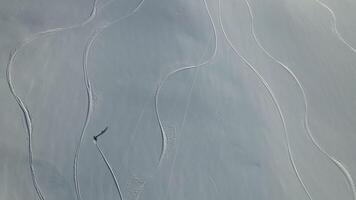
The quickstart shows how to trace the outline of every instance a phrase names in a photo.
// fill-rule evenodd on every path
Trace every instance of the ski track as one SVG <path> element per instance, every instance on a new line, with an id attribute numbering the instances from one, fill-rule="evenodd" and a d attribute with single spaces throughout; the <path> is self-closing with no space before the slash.
<path id="1" fill-rule="evenodd" d="M 132 143 L 136 136 L 138 129 L 140 123 L 143 117 L 145 112 L 146 112 L 146 109 L 149 104 L 149 99 L 150 101 L 151 97 L 154 97 L 154 92 L 150 94 L 144 104 L 139 114 L 139 116 L 135 124 L 134 128 L 130 137 L 128 145 L 128 149 L 127 154 L 128 154 L 128 156 L 131 151 Z M 127 155 L 127 163 L 129 163 L 129 159 Z"/>
<path id="2" fill-rule="evenodd" d="M 167 137 L 159 114 L 158 105 L 158 99 L 160 91 L 162 87 L 166 80 L 176 73 L 187 70 L 201 67 L 208 64 L 215 58 L 217 50 L 217 35 L 215 26 L 207 3 L 206 0 L 203 0 L 207 13 L 209 16 L 210 21 L 213 28 L 215 40 L 215 46 L 214 51 L 211 57 L 206 60 L 206 61 L 201 63 L 197 65 L 194 65 L 182 67 L 168 73 L 163 79 L 158 86 L 155 95 L 155 110 L 157 119 L 159 123 L 159 126 L 162 137 L 162 148 L 161 153 L 159 159 L 158 167 L 160 167 L 165 154 L 166 150 Z"/>
<path id="3" fill-rule="evenodd" d="M 133 146 L 132 145 L 132 141 L 135 137 L 136 133 L 137 135 L 138 126 L 143 116 L 147 106 L 150 98 L 146 100 L 146 102 L 143 107 L 139 115 L 138 119 L 135 124 L 135 126 L 133 130 L 133 134 L 130 139 L 129 143 L 129 147 Z M 194 75 L 193 82 L 190 89 L 188 96 L 188 101 L 186 105 L 182 123 L 180 127 L 181 129 L 184 125 L 184 123 L 187 113 L 187 112 L 190 102 L 191 95 L 194 87 L 194 84 L 196 80 L 198 73 L 199 69 L 198 68 Z M 152 96 L 151 94 L 149 97 L 153 96 L 154 98 L 155 96 L 155 91 Z M 204 56 L 206 52 L 205 51 L 203 55 L 200 59 Z M 172 171 L 172 170 L 171 170 L 170 175 L 171 177 Z M 209 48 L 205 49 L 208 50 L 208 49 Z M 168 137 L 167 140 L 169 140 Z M 175 162 L 175 157 L 174 160 Z M 173 128 L 175 129 L 175 127 Z M 175 132 L 177 131 L 173 131 Z"/>
<path id="4" fill-rule="evenodd" d="M 178 130 L 179 130 L 181 136 L 185 124 L 186 118 L 190 104 L 191 95 L 192 95 L 196 80 L 197 77 L 200 69 L 198 68 L 195 73 L 194 76 L 192 84 L 189 92 L 188 95 L 184 113 L 183 118 Z M 176 159 L 179 148 L 178 144 L 177 146 L 176 144 L 176 150 L 173 156 L 172 166 L 171 166 L 168 178 L 168 188 L 170 188 L 172 176 L 175 166 Z M 200 60 L 206 55 L 207 51 L 210 48 L 207 48 L 201 57 Z M 179 143 L 178 138 L 178 134 L 177 137 L 177 143 Z M 209 40 L 209 45 L 211 41 L 212 40 Z"/>
<path id="5" fill-rule="evenodd" d="M 216 196 L 219 196 L 219 192 L 216 182 L 213 177 L 209 174 L 208 177 L 209 180 L 213 185 L 215 192 Z"/>
<path id="6" fill-rule="evenodd" d="M 141 0 L 138 5 L 134 8 L 134 10 L 123 16 L 111 22 L 106 23 L 104 26 L 95 29 L 93 33 L 89 39 L 85 48 L 83 56 L 83 64 L 84 80 L 86 88 L 87 98 L 88 102 L 86 115 L 84 125 L 81 132 L 80 139 L 76 147 L 76 149 L 73 168 L 74 168 L 74 172 L 73 176 L 75 185 L 75 189 L 77 197 L 77 200 L 81 200 L 80 185 L 77 175 L 78 173 L 78 168 L 77 168 L 81 145 L 83 142 L 87 127 L 91 118 L 93 108 L 92 107 L 92 102 L 93 100 L 92 95 L 93 91 L 91 85 L 90 78 L 89 78 L 87 69 L 88 61 L 89 54 L 92 46 L 95 42 L 95 39 L 107 28 L 135 14 L 141 7 L 144 1 L 145 0 Z M 103 8 L 115 1 L 110 1 L 110 2 L 101 7 L 102 8 Z"/>
<path id="7" fill-rule="evenodd" d="M 221 5 L 220 0 L 219 1 L 219 22 L 223 32 L 225 38 L 229 45 L 238 57 L 240 57 L 243 62 L 254 72 L 263 84 L 265 88 L 266 88 L 274 103 L 277 109 L 282 123 L 287 145 L 289 159 L 293 169 L 298 179 L 298 180 L 303 188 L 309 199 L 312 200 L 312 198 L 300 175 L 296 166 L 295 163 L 292 151 L 290 145 L 290 143 L 288 131 L 286 125 L 284 116 L 282 112 L 279 104 L 276 97 L 271 88 L 267 82 L 263 77 L 253 66 L 246 58 L 241 55 L 239 51 L 235 48 L 233 44 L 229 38 L 226 33 L 222 22 L 221 13 Z"/>
<path id="8" fill-rule="evenodd" d="M 340 33 L 337 28 L 336 17 L 336 16 L 333 10 L 328 6 L 324 3 L 318 0 L 315 0 L 317 3 L 323 7 L 328 10 L 332 17 L 332 30 L 336 35 L 338 39 L 352 51 L 355 53 L 356 53 L 356 49 L 348 42 L 346 41 Z M 354 198 L 356 197 L 356 189 L 355 191 Z"/>
<path id="9" fill-rule="evenodd" d="M 29 37 L 24 39 L 21 43 L 10 52 L 9 59 L 7 65 L 6 72 L 7 82 L 11 93 L 21 110 L 23 114 L 25 121 L 26 130 L 28 135 L 28 150 L 29 164 L 32 181 L 37 195 L 40 200 L 44 200 L 45 198 L 43 195 L 43 193 L 38 184 L 36 175 L 33 163 L 32 137 L 32 132 L 33 130 L 32 125 L 32 121 L 29 110 L 26 105 L 22 100 L 16 93 L 12 82 L 11 73 L 11 69 L 15 60 L 17 53 L 22 50 L 25 46 L 38 39 L 49 34 L 81 27 L 85 26 L 87 24 L 93 20 L 96 14 L 96 6 L 97 0 L 93 0 L 93 8 L 89 17 L 83 22 L 79 24 L 66 27 L 62 27 L 54 28 L 43 31 L 36 33 Z"/>
<path id="10" fill-rule="evenodd" d="M 103 130 L 97 135 L 92 138 L 94 139 L 93 141 L 97 148 L 101 156 L 107 167 L 110 172 L 111 175 L 113 179 L 117 190 L 119 194 L 120 200 L 123 200 L 123 195 L 120 188 L 119 183 L 111 166 L 102 150 L 97 142 L 98 142 L 99 137 L 105 133 L 107 131 L 108 127 L 107 127 Z"/>
<path id="11" fill-rule="evenodd" d="M 73 179 L 74 177 L 75 189 L 76 195 L 78 200 L 81 200 L 81 196 L 79 184 L 79 181 L 77 177 L 78 171 L 78 167 L 77 169 L 81 145 L 83 141 L 86 130 L 89 123 L 92 111 L 93 110 L 92 105 L 93 98 L 92 95 L 92 90 L 90 80 L 88 76 L 87 67 L 87 62 L 90 48 L 93 42 L 93 37 L 94 39 L 97 34 L 96 30 L 94 31 L 87 43 L 83 56 L 83 66 L 84 80 L 86 88 L 87 98 L 88 102 L 87 107 L 85 119 L 84 126 L 83 126 L 79 141 L 76 147 L 74 159 L 73 172 L 74 170 Z"/>
<path id="12" fill-rule="evenodd" d="M 346 178 L 351 190 L 352 190 L 353 198 L 355 200 L 356 198 L 356 189 L 355 184 L 351 175 L 347 169 L 342 163 L 327 152 L 317 141 L 314 137 L 310 128 L 308 114 L 308 103 L 306 94 L 304 88 L 299 80 L 293 71 L 279 60 L 277 59 L 268 52 L 263 46 L 259 40 L 255 32 L 254 23 L 254 17 L 253 12 L 249 3 L 247 0 L 244 0 L 248 8 L 251 21 L 251 31 L 253 35 L 255 41 L 259 47 L 266 55 L 277 63 L 284 69 L 288 72 L 288 73 L 294 80 L 297 84 L 302 94 L 304 106 L 304 125 L 308 136 L 312 142 L 313 145 L 334 164 L 336 165 Z M 325 4 L 321 4 L 327 7 L 332 14 L 334 21 L 336 21 L 335 15 L 334 14 L 330 8 L 328 8 Z M 334 22 L 335 26 L 335 30 L 338 30 L 336 29 L 336 25 Z M 317 1 L 321 3 L 320 1 L 316 0 Z"/>

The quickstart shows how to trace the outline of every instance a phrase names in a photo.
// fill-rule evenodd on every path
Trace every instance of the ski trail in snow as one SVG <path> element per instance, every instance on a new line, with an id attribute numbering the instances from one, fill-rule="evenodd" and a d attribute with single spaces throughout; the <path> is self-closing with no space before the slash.
<path id="1" fill-rule="evenodd" d="M 331 155 L 323 148 L 321 146 L 314 137 L 311 130 L 309 125 L 308 112 L 308 103 L 306 94 L 304 88 L 301 83 L 300 81 L 295 74 L 291 69 L 269 53 L 263 46 L 257 36 L 255 32 L 254 23 L 254 15 L 250 5 L 248 1 L 244 0 L 246 3 L 249 11 L 251 22 L 251 31 L 253 35 L 255 41 L 261 50 L 269 57 L 285 69 L 288 73 L 294 80 L 297 84 L 301 92 L 303 97 L 304 109 L 304 125 L 308 136 L 311 140 L 313 145 L 324 155 L 333 163 L 336 165 L 346 178 L 351 190 L 352 190 L 354 200 L 356 199 L 356 189 L 355 184 L 351 175 L 345 166 L 338 160 Z M 331 9 L 330 10 L 335 20 L 336 20 L 333 13 Z M 336 29 L 336 24 L 335 27 Z"/>
<path id="2" fill-rule="evenodd" d="M 6 72 L 7 81 L 10 91 L 12 95 L 15 99 L 23 114 L 25 120 L 25 124 L 29 142 L 28 141 L 29 164 L 33 185 L 36 191 L 37 195 L 40 200 L 44 200 L 45 199 L 41 190 L 38 183 L 35 171 L 33 164 L 32 138 L 32 132 L 33 130 L 32 125 L 32 121 L 29 110 L 25 104 L 20 97 L 16 93 L 12 81 L 11 70 L 16 57 L 17 53 L 22 50 L 25 46 L 38 39 L 49 34 L 72 29 L 82 27 L 93 20 L 96 14 L 96 4 L 97 0 L 94 0 L 93 7 L 90 15 L 88 19 L 81 23 L 76 25 L 72 25 L 67 27 L 62 27 L 50 29 L 36 33 L 29 37 L 24 39 L 20 44 L 11 51 L 7 65 Z"/>
<path id="3" fill-rule="evenodd" d="M 197 70 L 195 71 L 193 79 L 189 92 L 188 91 L 187 101 L 184 111 L 182 122 L 180 126 L 180 131 L 181 133 L 182 129 L 184 126 L 186 120 L 187 112 L 188 114 L 188 109 L 190 105 L 191 98 L 195 84 L 197 77 L 198 77 L 199 69 L 195 69 Z"/>
<path id="4" fill-rule="evenodd" d="M 131 147 L 133 147 L 133 141 L 135 138 L 137 134 L 138 130 L 138 128 L 143 117 L 145 112 L 146 112 L 147 106 L 149 105 L 150 99 L 154 97 L 154 90 L 148 97 L 145 101 L 145 102 L 142 108 L 138 118 L 136 122 L 133 130 L 131 135 L 130 136 L 129 140 L 127 153 L 127 157 L 126 161 L 129 167 L 129 154 L 132 150 L 131 151 Z"/>
<path id="5" fill-rule="evenodd" d="M 98 33 L 99 32 L 95 31 L 94 32 L 89 39 L 86 45 L 85 50 L 83 56 L 83 66 L 84 80 L 86 89 L 87 99 L 88 100 L 85 119 L 84 125 L 83 125 L 79 141 L 77 145 L 76 146 L 73 169 L 74 173 L 73 175 L 75 185 L 75 189 L 76 195 L 78 200 L 81 200 L 81 196 L 79 184 L 79 181 L 77 177 L 78 171 L 78 161 L 80 153 L 81 143 L 82 145 L 83 141 L 87 127 L 89 123 L 93 108 L 92 101 L 93 101 L 93 97 L 92 93 L 93 93 L 90 80 L 88 76 L 87 67 L 88 61 L 89 51 L 93 43 L 95 37 L 96 37 Z"/>
<path id="6" fill-rule="evenodd" d="M 100 28 L 102 31 L 99 32 L 102 32 L 103 30 L 123 20 L 124 19 L 125 19 L 133 15 L 140 9 L 143 4 L 145 0 L 141 0 L 138 4 L 132 11 L 125 15 L 121 17 L 120 17 L 117 19 L 107 23 Z"/>
<path id="7" fill-rule="evenodd" d="M 95 18 L 97 10 L 97 0 L 94 0 L 93 3 L 93 7 L 90 15 L 88 19 L 81 24 L 81 26 L 83 26 L 89 23 Z"/>
<path id="8" fill-rule="evenodd" d="M 328 6 L 324 3 L 319 0 L 315 0 L 317 3 L 323 7 L 328 10 L 332 17 L 332 30 L 336 35 L 338 39 L 352 51 L 355 53 L 356 53 L 356 49 L 348 42 L 346 41 L 340 33 L 337 28 L 336 17 L 336 16 L 333 10 Z M 354 192 L 356 193 L 355 190 Z M 355 194 L 354 197 L 355 199 Z"/>
<path id="9" fill-rule="evenodd" d="M 182 121 L 178 129 L 180 133 L 180 135 L 182 135 L 183 127 L 184 129 L 187 114 L 189 109 L 188 109 L 190 105 L 191 97 L 195 85 L 196 79 L 199 73 L 200 69 L 198 68 L 195 73 L 194 76 L 192 84 L 188 95 L 184 113 Z M 176 159 L 179 148 L 178 144 L 177 146 L 176 144 L 176 149 L 173 155 L 173 159 L 168 178 L 168 188 L 170 188 L 172 177 L 172 176 L 175 166 Z M 205 56 L 208 50 L 210 48 L 207 48 L 201 57 L 200 60 Z M 177 136 L 177 143 L 179 143 L 178 134 Z M 210 43 L 212 38 L 210 38 L 208 45 L 208 47 Z"/>
<path id="10" fill-rule="evenodd" d="M 93 104 L 92 106 L 93 97 L 93 93 L 88 75 L 88 59 L 90 47 L 92 46 L 95 37 L 96 37 L 98 33 L 99 32 L 95 31 L 94 32 L 89 39 L 85 47 L 84 53 L 83 56 L 83 67 L 84 79 L 86 90 L 88 102 L 87 107 L 85 119 L 81 134 L 80 135 L 79 141 L 76 147 L 74 159 L 74 163 L 73 167 L 74 172 L 73 177 L 74 175 L 75 190 L 77 197 L 78 200 L 82 199 L 81 198 L 79 183 L 78 176 L 78 162 L 80 151 L 81 144 L 83 143 L 84 136 L 90 120 L 91 114 L 93 110 Z"/>
<path id="11" fill-rule="evenodd" d="M 213 184 L 215 192 L 216 197 L 217 196 L 219 196 L 219 192 L 216 182 L 213 177 L 209 174 L 208 177 L 209 181 Z"/>
<path id="12" fill-rule="evenodd" d="M 80 139 L 76 147 L 76 149 L 73 168 L 74 168 L 74 172 L 73 176 L 75 185 L 75 189 L 77 197 L 78 200 L 81 200 L 80 187 L 79 181 L 77 176 L 78 172 L 78 161 L 80 153 L 81 143 L 82 145 L 83 141 L 86 131 L 88 125 L 91 117 L 93 108 L 92 107 L 92 103 L 93 99 L 92 95 L 93 91 L 91 85 L 90 79 L 88 75 L 87 67 L 88 63 L 88 59 L 91 48 L 92 47 L 94 43 L 96 38 L 107 28 L 108 28 L 116 23 L 129 17 L 136 13 L 144 2 L 144 0 L 141 0 L 139 4 L 134 8 L 134 10 L 123 16 L 113 21 L 108 23 L 101 27 L 95 29 L 93 33 L 89 39 L 85 48 L 83 56 L 83 63 L 84 81 L 85 83 L 88 102 L 85 120 L 80 137 Z M 113 2 L 112 0 L 109 4 Z"/>
<path id="13" fill-rule="evenodd" d="M 97 0 L 94 0 L 93 3 L 93 7 L 90 16 L 83 22 L 79 24 L 72 25 L 67 27 L 59 27 L 50 29 L 43 31 L 41 31 L 32 35 L 27 38 L 26 38 L 13 50 L 15 51 L 14 53 L 16 56 L 17 51 L 21 50 L 24 47 L 35 40 L 36 40 L 42 37 L 43 36 L 53 33 L 64 31 L 71 29 L 78 28 L 82 27 L 89 23 L 95 18 L 96 14 L 96 10 Z"/>
<path id="14" fill-rule="evenodd" d="M 160 91 L 162 87 L 166 80 L 176 73 L 195 68 L 201 67 L 208 64 L 215 58 L 217 50 L 217 35 L 215 25 L 214 23 L 207 3 L 206 0 L 202 0 L 204 1 L 205 8 L 209 17 L 211 24 L 212 25 L 215 39 L 215 44 L 214 51 L 211 57 L 209 58 L 205 61 L 197 65 L 187 66 L 179 68 L 167 74 L 161 81 L 157 88 L 155 95 L 155 110 L 157 119 L 159 123 L 159 126 L 162 138 L 162 144 L 161 151 L 159 159 L 158 167 L 160 167 L 166 151 L 167 139 L 167 138 L 161 119 L 159 112 L 158 105 L 158 99 Z"/>
<path id="15" fill-rule="evenodd" d="M 92 138 L 94 139 L 93 141 L 97 148 L 102 158 L 110 172 L 111 175 L 114 181 L 115 185 L 120 197 L 120 200 L 123 200 L 123 197 L 119 183 L 111 166 L 102 150 L 97 142 L 98 142 L 99 137 L 105 133 L 108 129 L 108 127 L 107 127 L 103 130 L 97 135 Z"/>
<path id="16" fill-rule="evenodd" d="M 15 93 L 11 77 L 11 70 L 10 70 L 17 52 L 16 49 L 14 51 L 10 53 L 10 55 L 7 67 L 7 81 L 11 92 L 22 112 L 24 117 L 25 121 L 26 130 L 28 135 L 28 152 L 29 164 L 31 175 L 33 185 L 40 200 L 44 200 L 46 198 L 44 198 L 41 190 L 38 184 L 36 175 L 35 170 L 33 164 L 32 140 L 32 130 L 33 130 L 32 126 L 32 122 L 28 108 L 26 106 L 19 96 Z"/>
<path id="17" fill-rule="evenodd" d="M 298 180 L 303 188 L 309 199 L 312 200 L 312 198 L 298 171 L 297 167 L 296 167 L 293 155 L 290 144 L 289 136 L 285 121 L 285 118 L 275 95 L 267 82 L 263 77 L 253 66 L 246 58 L 241 55 L 239 51 L 235 48 L 233 44 L 229 38 L 225 30 L 222 22 L 221 11 L 221 4 L 220 0 L 219 1 L 219 22 L 225 38 L 229 45 L 238 57 L 240 57 L 243 62 L 254 72 L 263 84 L 264 86 L 267 90 L 273 101 L 277 109 L 282 123 L 287 145 L 288 152 L 288 156 L 293 169 L 298 179 Z"/>

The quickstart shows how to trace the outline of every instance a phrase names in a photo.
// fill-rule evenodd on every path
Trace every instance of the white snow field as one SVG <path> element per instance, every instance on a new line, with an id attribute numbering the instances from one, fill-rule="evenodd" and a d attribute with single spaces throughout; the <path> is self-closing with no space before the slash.
<path id="1" fill-rule="evenodd" d="M 171 0 L 0 0 L 0 200 L 105 200 L 336 200 L 356 200 L 356 11 L 356 1 L 348 0 Z"/>

